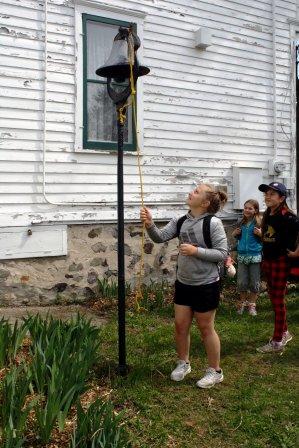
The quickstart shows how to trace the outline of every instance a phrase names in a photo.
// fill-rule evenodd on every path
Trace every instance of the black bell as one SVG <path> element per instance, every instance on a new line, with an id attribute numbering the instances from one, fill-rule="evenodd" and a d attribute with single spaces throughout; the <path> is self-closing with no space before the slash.
<path id="1" fill-rule="evenodd" d="M 134 46 L 134 52 L 132 64 L 134 80 L 136 81 L 138 77 L 148 74 L 150 70 L 148 67 L 139 65 L 136 54 L 136 52 L 140 46 L 140 41 L 137 35 L 133 33 L 131 29 L 120 27 L 117 35 L 115 36 L 111 52 L 109 57 L 105 64 L 97 69 L 96 74 L 102 77 L 114 79 L 117 82 L 124 82 L 124 80 L 130 78 L 129 43 L 128 43 L 130 33 L 133 38 Z"/>

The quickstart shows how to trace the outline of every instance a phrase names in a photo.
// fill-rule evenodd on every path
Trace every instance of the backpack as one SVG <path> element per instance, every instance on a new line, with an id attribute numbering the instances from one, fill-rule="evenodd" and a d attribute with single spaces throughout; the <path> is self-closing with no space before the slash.
<path id="1" fill-rule="evenodd" d="M 203 218 L 203 235 L 204 241 L 207 247 L 208 248 L 212 248 L 212 245 L 210 233 L 210 224 L 211 220 L 214 215 L 208 215 Z M 188 215 L 185 215 L 178 219 L 177 224 L 177 237 L 179 237 L 181 229 L 182 226 L 185 220 L 187 219 Z"/>
<path id="2" fill-rule="evenodd" d="M 203 218 L 203 235 L 204 241 L 207 247 L 207 248 L 211 249 L 212 248 L 212 244 L 210 230 L 210 224 L 211 220 L 214 215 L 208 215 Z M 177 222 L 177 237 L 179 237 L 181 229 L 182 226 L 184 222 L 188 217 L 188 215 L 183 215 L 185 216 L 180 217 Z M 217 263 L 218 268 L 219 272 L 220 280 L 224 277 L 225 273 L 224 261 L 222 261 Z"/>

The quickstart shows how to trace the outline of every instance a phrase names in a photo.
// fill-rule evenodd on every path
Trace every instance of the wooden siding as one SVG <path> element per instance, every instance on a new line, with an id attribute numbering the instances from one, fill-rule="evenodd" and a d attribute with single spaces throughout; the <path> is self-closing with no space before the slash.
<path id="1" fill-rule="evenodd" d="M 108 3 L 126 14 L 127 9 L 145 12 L 143 37 L 143 62 L 151 68 L 151 74 L 143 79 L 143 166 L 145 201 L 156 206 L 158 216 L 163 219 L 182 209 L 185 196 L 196 182 L 203 180 L 228 185 L 229 201 L 227 212 L 233 211 L 232 166 L 236 164 L 241 166 L 263 168 L 266 181 L 270 180 L 268 173 L 268 162 L 273 156 L 273 83 L 272 0 L 231 1 L 165 0 L 112 0 Z M 116 154 L 107 152 L 75 152 L 75 133 L 76 83 L 82 80 L 75 77 L 76 50 L 75 39 L 75 6 L 71 0 L 48 0 L 48 43 L 46 189 L 48 197 L 54 202 L 98 202 L 99 205 L 72 206 L 46 204 L 42 194 L 43 185 L 42 166 L 44 78 L 44 1 L 24 0 L 0 0 L 0 97 L 0 226 L 26 225 L 31 222 L 56 221 L 74 222 L 93 220 L 111 221 L 115 219 L 116 183 Z M 290 19 L 296 19 L 296 0 L 276 0 L 277 139 L 278 155 L 288 166 L 283 176 L 287 178 L 292 174 L 292 159 L 290 137 L 291 110 Z M 136 155 L 125 154 L 125 199 L 127 203 L 126 219 L 137 219 L 140 191 Z M 204 51 L 194 48 L 194 31 L 202 25 L 212 29 L 213 44 Z M 101 0 L 91 2 L 95 15 L 109 15 L 109 11 L 101 10 Z"/>

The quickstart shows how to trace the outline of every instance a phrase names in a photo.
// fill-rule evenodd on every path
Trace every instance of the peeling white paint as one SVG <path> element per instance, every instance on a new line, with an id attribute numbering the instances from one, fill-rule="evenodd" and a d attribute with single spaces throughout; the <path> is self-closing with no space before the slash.
<path id="1" fill-rule="evenodd" d="M 147 12 L 144 21 L 143 60 L 151 69 L 151 74 L 143 79 L 144 120 L 142 158 L 145 198 L 157 211 L 160 219 L 184 207 L 185 197 L 194 182 L 207 180 L 227 185 L 230 200 L 227 210 L 232 211 L 232 164 L 263 168 L 266 180 L 270 180 L 267 173 L 268 161 L 273 155 L 272 90 L 272 32 L 270 3 L 219 0 L 216 6 L 215 1 L 179 0 L 160 1 L 148 0 L 111 0 L 110 5 L 125 13 L 126 9 Z M 1 225 L 26 225 L 30 222 L 74 222 L 95 220 L 112 221 L 116 219 L 116 151 L 74 153 L 75 131 L 76 84 L 81 82 L 75 69 L 77 45 L 75 41 L 74 2 L 67 0 L 49 0 L 48 61 L 47 141 L 48 189 L 53 200 L 86 201 L 98 201 L 100 205 L 93 207 L 57 207 L 45 204 L 41 195 L 41 163 L 43 116 L 44 43 L 43 12 L 44 4 L 27 0 L 23 2 L 5 0 L 0 6 L 0 45 L 3 44 L 3 66 L 0 70 L 0 92 L 1 98 L 0 121 L 0 207 Z M 289 25 L 287 20 L 296 18 L 296 0 L 290 0 L 287 6 L 281 0 L 277 0 L 278 11 L 277 62 L 277 106 L 279 119 L 278 142 L 278 154 L 287 165 L 286 177 L 290 172 L 290 92 Z M 137 219 L 140 199 L 140 188 L 135 154 L 125 153 L 125 198 L 128 218 Z M 205 52 L 194 49 L 194 30 L 203 25 L 211 28 L 214 43 Z M 108 15 L 107 9 L 100 9 L 105 2 L 99 0 L 93 14 Z"/>

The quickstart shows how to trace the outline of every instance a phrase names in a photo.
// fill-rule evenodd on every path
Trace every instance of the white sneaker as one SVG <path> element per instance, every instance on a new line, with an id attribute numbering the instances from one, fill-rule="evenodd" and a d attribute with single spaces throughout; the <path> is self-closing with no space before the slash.
<path id="1" fill-rule="evenodd" d="M 254 316 L 258 315 L 257 314 L 256 307 L 255 303 L 249 303 L 248 306 L 248 311 L 249 315 Z"/>
<path id="2" fill-rule="evenodd" d="M 284 332 L 282 337 L 282 341 L 281 341 L 283 346 L 284 346 L 290 341 L 294 338 L 293 337 L 289 331 L 285 331 L 287 332 Z"/>
<path id="3" fill-rule="evenodd" d="M 267 344 L 258 348 L 257 349 L 258 352 L 263 353 L 278 353 L 283 351 L 284 346 L 282 342 L 274 341 L 270 340 Z"/>
<path id="4" fill-rule="evenodd" d="M 171 379 L 174 381 L 182 381 L 185 377 L 185 376 L 191 372 L 191 367 L 190 363 L 183 360 L 179 360 L 175 369 L 172 371 L 171 375 Z"/>
<path id="5" fill-rule="evenodd" d="M 224 377 L 223 375 L 223 371 L 221 369 L 221 372 L 217 372 L 214 368 L 209 367 L 206 371 L 206 372 L 203 378 L 202 378 L 196 383 L 197 387 L 202 388 L 210 388 L 214 386 L 214 385 L 223 381 Z"/>
<path id="6" fill-rule="evenodd" d="M 245 309 L 246 303 L 242 303 L 238 308 L 237 310 L 237 314 L 242 315 Z"/>

